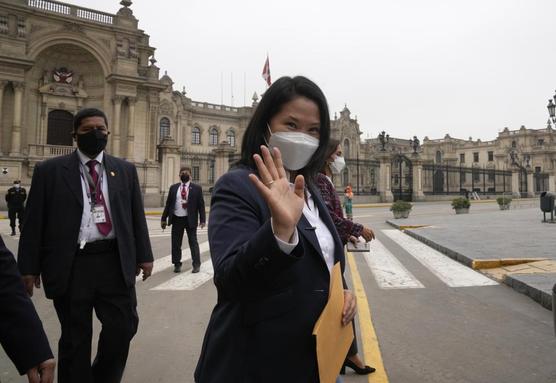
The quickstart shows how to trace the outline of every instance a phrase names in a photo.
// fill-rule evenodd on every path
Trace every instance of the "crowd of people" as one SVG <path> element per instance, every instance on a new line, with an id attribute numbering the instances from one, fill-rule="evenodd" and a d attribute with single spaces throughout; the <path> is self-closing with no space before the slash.
<path id="1" fill-rule="evenodd" d="M 328 300 L 331 270 L 337 262 L 345 270 L 344 247 L 348 241 L 374 240 L 373 230 L 353 221 L 351 186 L 344 191 L 345 216 L 331 176 L 341 174 L 345 164 L 340 143 L 331 138 L 330 120 L 326 98 L 319 87 L 309 79 L 300 76 L 280 78 L 269 87 L 255 110 L 244 134 L 239 162 L 217 181 L 212 193 L 208 230 L 210 250 L 218 298 L 207 327 L 194 378 L 197 383 L 320 382 L 313 329 Z M 0 239 L 0 341 L 21 374 L 27 374 L 30 382 L 53 382 L 55 362 L 41 323 L 29 297 L 43 284 L 47 298 L 52 299 L 61 327 L 61 335 L 58 347 L 58 382 L 110 383 L 122 381 L 131 341 L 137 331 L 138 321 L 135 279 L 142 272 L 144 281 L 152 274 L 153 258 L 136 169 L 132 164 L 105 153 L 109 130 L 107 117 L 100 109 L 81 109 L 74 118 L 74 136 L 78 149 L 72 154 L 47 160 L 36 165 L 22 223 L 17 264 Z M 192 258 L 192 273 L 198 272 L 201 264 L 196 228 L 207 224 L 202 188 L 191 182 L 191 168 L 181 167 L 178 182 L 170 187 L 161 221 L 162 230 L 171 225 L 172 261 L 176 274 L 182 269 L 181 248 L 185 230 Z M 370 374 L 375 370 L 360 359 L 355 338 L 337 375 L 349 367 L 359 374 Z M 26 191 L 16 184 L 7 194 L 12 230 L 15 235 L 15 214 L 22 214 Z M 355 328 L 356 300 L 344 279 L 344 302 L 341 324 Z M 93 311 L 102 324 L 96 355 L 91 364 L 92 321 Z"/>

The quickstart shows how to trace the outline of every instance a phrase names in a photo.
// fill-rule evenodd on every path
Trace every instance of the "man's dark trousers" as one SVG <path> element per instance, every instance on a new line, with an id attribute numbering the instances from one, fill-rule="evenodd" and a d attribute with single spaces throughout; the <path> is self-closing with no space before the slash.
<path id="1" fill-rule="evenodd" d="M 197 226 L 190 227 L 187 216 L 181 217 L 173 215 L 172 220 L 172 229 L 171 233 L 172 247 L 172 263 L 175 265 L 181 265 L 181 248 L 183 240 L 184 230 L 186 231 L 191 255 L 193 268 L 200 267 L 201 262 L 200 259 L 200 251 L 197 238 Z"/>
<path id="2" fill-rule="evenodd" d="M 12 231 L 15 231 L 16 223 L 16 218 L 17 218 L 19 225 L 20 230 L 21 228 L 21 221 L 23 217 L 24 211 L 24 210 L 23 206 L 20 207 L 8 208 L 8 215 L 10 222 L 10 226 L 12 229 Z"/>
<path id="3" fill-rule="evenodd" d="M 107 383 L 120 382 L 125 368 L 130 342 L 137 330 L 138 324 L 137 306 L 135 288 L 126 286 L 121 269 L 117 246 L 114 239 L 106 245 L 98 248 L 78 250 L 74 263 L 70 284 L 65 295 L 53 300 L 62 328 L 62 335 L 59 342 L 58 383 Z M 102 325 L 96 357 L 91 368 L 92 315 L 94 310 Z"/>

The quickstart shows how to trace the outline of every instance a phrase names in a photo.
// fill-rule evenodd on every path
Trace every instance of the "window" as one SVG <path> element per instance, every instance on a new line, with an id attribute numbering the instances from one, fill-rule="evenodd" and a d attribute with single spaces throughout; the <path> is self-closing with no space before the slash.
<path id="1" fill-rule="evenodd" d="M 473 181 L 476 182 L 480 182 L 480 173 L 478 169 L 473 169 Z"/>
<path id="2" fill-rule="evenodd" d="M 441 151 L 437 151 L 436 154 L 436 163 L 439 163 L 439 165 L 442 161 L 442 155 Z"/>
<path id="3" fill-rule="evenodd" d="M 473 161 L 475 162 L 479 162 L 479 154 L 478 152 L 474 152 L 473 155 Z"/>
<path id="4" fill-rule="evenodd" d="M 544 144 L 544 139 L 538 139 L 537 144 L 539 146 L 543 146 Z"/>
<path id="5" fill-rule="evenodd" d="M 214 160 L 210 160 L 209 162 L 208 177 L 208 182 L 210 183 L 214 183 L 215 177 L 215 162 Z"/>
<path id="6" fill-rule="evenodd" d="M 350 158 L 350 143 L 348 139 L 345 139 L 344 142 L 344 157 L 347 158 L 345 159 Z"/>
<path id="7" fill-rule="evenodd" d="M 489 170 L 488 173 L 488 181 L 490 182 L 494 182 L 495 180 L 495 174 L 494 170 Z"/>
<path id="8" fill-rule="evenodd" d="M 199 170 L 199 166 L 193 166 L 192 169 L 192 177 L 193 181 L 199 181 L 199 176 L 200 172 Z"/>
<path id="9" fill-rule="evenodd" d="M 72 134 L 73 128 L 73 116 L 70 112 L 63 110 L 54 110 L 48 113 L 47 138 L 47 145 L 73 146 Z"/>
<path id="10" fill-rule="evenodd" d="M 192 132 L 192 144 L 200 145 L 201 143 L 201 133 L 200 128 L 196 127 L 193 127 Z"/>
<path id="11" fill-rule="evenodd" d="M 214 146 L 218 145 L 218 130 L 214 127 L 210 129 L 209 134 L 209 145 Z"/>
<path id="12" fill-rule="evenodd" d="M 511 147 L 514 148 L 518 147 L 517 146 L 515 139 L 514 141 L 512 141 Z"/>
<path id="13" fill-rule="evenodd" d="M 536 166 L 535 169 L 535 173 L 540 173 L 541 171 L 541 167 L 540 166 Z"/>
<path id="14" fill-rule="evenodd" d="M 160 120 L 159 129 L 160 138 L 159 136 L 160 141 L 161 141 L 169 137 L 170 137 L 170 132 L 171 124 L 169 119 L 165 117 L 164 117 Z"/>
<path id="15" fill-rule="evenodd" d="M 227 133 L 227 140 L 230 146 L 235 147 L 235 132 L 233 130 L 229 130 Z"/>
<path id="16" fill-rule="evenodd" d="M 488 154 L 488 161 L 490 162 L 494 161 L 494 153 L 493 151 L 489 151 Z"/>
<path id="17" fill-rule="evenodd" d="M 465 163 L 465 153 L 461 153 L 460 156 L 460 163 Z"/>

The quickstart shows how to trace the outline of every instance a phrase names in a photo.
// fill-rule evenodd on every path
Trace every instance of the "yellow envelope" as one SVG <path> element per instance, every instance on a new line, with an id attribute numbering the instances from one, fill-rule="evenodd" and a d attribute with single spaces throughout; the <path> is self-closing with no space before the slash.
<path id="1" fill-rule="evenodd" d="M 320 381 L 322 383 L 335 383 L 354 337 L 353 330 L 351 323 L 344 327 L 341 322 L 344 299 L 344 291 L 340 264 L 339 262 L 334 265 L 331 274 L 329 296 L 328 302 L 316 323 L 312 332 L 316 337 L 316 347 Z"/>

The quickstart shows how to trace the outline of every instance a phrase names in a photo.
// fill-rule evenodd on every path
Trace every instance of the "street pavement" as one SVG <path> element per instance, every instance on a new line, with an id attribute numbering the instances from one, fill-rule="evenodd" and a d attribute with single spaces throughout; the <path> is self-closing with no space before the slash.
<path id="1" fill-rule="evenodd" d="M 451 382 L 485 383 L 489 382 L 556 383 L 556 345 L 551 312 L 505 285 L 458 262 L 385 223 L 392 216 L 387 207 L 355 208 L 355 220 L 373 228 L 378 238 L 372 242 L 370 254 L 354 253 L 349 255 L 346 279 L 358 296 L 359 314 L 357 321 L 359 351 L 367 363 L 377 367 L 377 372 L 368 377 L 355 375 L 349 369 L 344 382 L 446 383 Z M 124 382 L 193 382 L 192 376 L 209 316 L 216 300 L 206 229 L 199 232 L 203 264 L 201 274 L 190 274 L 190 261 L 185 262 L 185 271 L 174 275 L 169 261 L 170 247 L 170 232 L 159 229 L 159 217 L 150 214 L 147 218 L 155 257 L 155 274 L 145 282 L 139 281 L 137 287 L 140 321 L 138 334 L 133 340 Z M 54 349 L 59 335 L 59 325 L 51 302 L 45 299 L 41 290 L 33 298 Z M 423 203 L 415 205 L 412 217 L 426 219 L 454 214 L 447 203 Z M 23 382 L 5 355 L 0 351 L 0 382 Z M 9 237 L 8 221 L 0 219 L 0 232 L 11 251 L 17 251 L 17 237 Z M 496 213 L 497 207 L 491 203 L 473 206 L 474 212 Z M 95 321 L 95 332 L 98 336 L 99 325 Z M 184 248 L 184 258 L 188 257 L 189 251 Z"/>
<path id="2" fill-rule="evenodd" d="M 552 287 L 556 282 L 556 224 L 543 222 L 543 215 L 538 206 L 521 205 L 517 203 L 512 210 L 481 209 L 477 211 L 476 204 L 472 205 L 469 214 L 451 214 L 432 216 L 411 216 L 407 219 L 392 219 L 387 222 L 397 228 L 408 228 L 404 231 L 409 235 L 472 268 L 482 270 L 491 277 L 507 284 L 516 290 L 529 296 L 550 310 L 552 305 Z"/>

